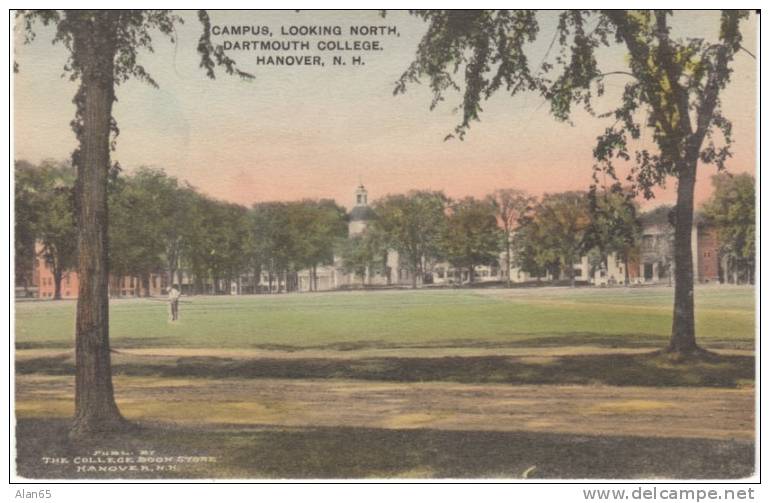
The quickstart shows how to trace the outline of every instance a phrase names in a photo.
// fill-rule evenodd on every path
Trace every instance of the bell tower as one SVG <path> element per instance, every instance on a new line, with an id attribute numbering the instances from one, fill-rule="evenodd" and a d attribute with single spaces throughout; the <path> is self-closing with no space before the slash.
<path id="1" fill-rule="evenodd" d="M 368 192 L 361 182 L 355 191 L 355 203 L 349 214 L 349 225 L 348 223 L 349 236 L 353 236 L 361 234 L 366 229 L 368 222 L 372 217 L 373 211 L 368 205 Z"/>
<path id="2" fill-rule="evenodd" d="M 363 184 L 359 184 L 355 192 L 355 206 L 368 206 L 368 193 Z"/>

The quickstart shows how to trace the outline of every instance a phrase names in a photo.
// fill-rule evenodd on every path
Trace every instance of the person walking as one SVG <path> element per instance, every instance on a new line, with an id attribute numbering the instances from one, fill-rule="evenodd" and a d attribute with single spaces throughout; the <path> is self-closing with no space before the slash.
<path id="1" fill-rule="evenodd" d="M 179 297 L 181 296 L 181 292 L 178 290 L 176 285 L 173 285 L 168 292 L 168 298 L 170 309 L 171 321 L 177 321 L 179 317 Z"/>

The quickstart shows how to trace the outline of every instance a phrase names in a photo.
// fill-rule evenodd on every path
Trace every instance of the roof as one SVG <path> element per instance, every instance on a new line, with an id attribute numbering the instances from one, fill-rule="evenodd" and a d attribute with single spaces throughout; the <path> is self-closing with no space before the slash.
<path id="1" fill-rule="evenodd" d="M 639 220 L 644 225 L 656 225 L 669 224 L 671 223 L 670 214 L 674 207 L 667 205 L 661 205 L 640 215 Z"/>
<path id="2" fill-rule="evenodd" d="M 349 214 L 350 221 L 365 221 L 374 219 L 375 215 L 374 211 L 368 206 L 355 206 Z"/>
<path id="3" fill-rule="evenodd" d="M 662 225 L 666 224 L 671 225 L 674 220 L 674 215 L 672 214 L 674 207 L 667 205 L 662 205 L 640 215 L 639 220 L 644 225 Z M 708 219 L 702 211 L 695 211 L 693 215 L 693 225 L 709 225 L 710 223 Z"/>

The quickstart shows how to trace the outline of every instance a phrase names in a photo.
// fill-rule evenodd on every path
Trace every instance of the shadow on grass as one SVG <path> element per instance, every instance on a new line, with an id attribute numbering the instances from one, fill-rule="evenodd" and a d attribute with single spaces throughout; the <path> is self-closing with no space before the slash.
<path id="1" fill-rule="evenodd" d="M 118 344 L 112 344 L 115 348 L 119 347 L 123 349 L 134 349 L 138 348 L 167 346 L 171 342 L 169 338 L 157 337 L 121 337 L 116 339 Z M 75 350 L 72 341 L 60 341 L 31 341 L 15 342 L 15 350 L 42 349 L 53 349 L 57 350 L 62 349 Z"/>
<path id="2" fill-rule="evenodd" d="M 344 351 L 387 349 L 483 348 L 538 348 L 577 347 L 628 348 L 632 349 L 647 348 L 653 349 L 665 347 L 669 339 L 667 335 L 648 333 L 626 333 L 618 335 L 586 331 L 577 331 L 560 333 L 546 332 L 524 332 L 504 331 L 495 335 L 509 340 L 448 339 L 419 343 L 401 343 L 381 339 L 345 341 L 313 345 L 294 345 L 275 343 L 261 343 L 248 346 L 253 349 L 295 352 L 306 350 L 321 350 Z M 180 338 L 148 337 L 117 337 L 112 340 L 112 347 L 116 350 L 155 347 L 186 346 Z M 754 348 L 754 339 L 748 338 L 709 339 L 706 343 L 710 349 L 741 349 L 750 350 Z M 72 347 L 72 343 L 65 341 L 15 342 L 16 350 L 35 349 L 68 349 Z"/>
<path id="3" fill-rule="evenodd" d="M 623 478 L 730 479 L 750 476 L 754 469 L 754 443 L 695 439 L 594 436 L 525 432 L 448 431 L 425 429 L 398 430 L 344 427 L 287 429 L 278 427 L 250 428 L 223 427 L 207 429 L 187 428 L 165 425 L 147 425 L 137 432 L 79 444 L 67 441 L 67 422 L 62 420 L 24 419 L 17 423 L 17 463 L 19 475 L 29 478 L 405 478 L 519 478 L 530 468 L 530 478 Z M 179 463 L 172 461 L 163 465 L 176 465 L 175 470 L 156 472 L 78 472 L 72 461 L 76 456 L 93 456 L 96 451 L 105 449 L 124 451 L 135 456 L 142 450 L 155 451 L 154 456 L 214 456 L 216 463 Z M 70 464 L 44 464 L 44 457 L 69 457 Z"/>
<path id="4" fill-rule="evenodd" d="M 378 349 L 426 349 L 449 348 L 539 348 L 578 347 L 623 348 L 636 349 L 648 348 L 653 349 L 665 347 L 669 340 L 669 336 L 650 333 L 628 333 L 617 335 L 595 332 L 580 331 L 561 333 L 506 332 L 496 334 L 512 340 L 493 341 L 473 339 L 450 339 L 416 344 L 396 343 L 384 340 L 363 340 L 331 343 L 321 345 L 299 346 L 280 344 L 255 344 L 250 347 L 256 349 L 289 351 L 316 350 L 348 351 Z M 752 338 L 743 339 L 728 338 L 724 339 L 711 339 L 706 343 L 710 349 L 743 349 L 750 350 L 754 348 L 754 342 Z"/>
<path id="5" fill-rule="evenodd" d="M 468 383 L 544 384 L 603 384 L 619 386 L 688 386 L 735 387 L 754 381 L 754 356 L 720 355 L 711 360 L 674 363 L 663 355 L 651 354 L 613 354 L 564 356 L 534 359 L 524 357 L 496 356 L 417 358 L 392 357 L 347 359 L 339 358 L 279 358 L 237 359 L 210 357 L 185 357 L 170 361 L 153 359 L 149 357 L 114 363 L 113 372 L 118 375 L 171 377 L 232 378 L 266 378 L 313 379 L 336 378 L 403 382 L 446 381 Z M 21 374 L 69 375 L 75 373 L 71 356 L 62 356 L 21 360 L 16 363 L 16 372 Z"/>

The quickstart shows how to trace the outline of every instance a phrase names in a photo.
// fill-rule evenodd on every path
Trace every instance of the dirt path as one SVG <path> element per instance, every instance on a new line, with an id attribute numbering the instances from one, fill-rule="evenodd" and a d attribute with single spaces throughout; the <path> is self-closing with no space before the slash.
<path id="1" fill-rule="evenodd" d="M 227 424 L 244 426 L 329 427 L 360 427 L 393 429 L 426 428 L 440 430 L 521 431 L 599 435 L 754 440 L 754 389 L 666 388 L 597 386 L 456 384 L 439 382 L 421 383 L 393 383 L 344 380 L 228 379 L 187 379 L 117 376 L 116 380 L 117 398 L 125 416 L 135 420 L 173 422 L 190 425 Z M 16 409 L 19 417 L 66 417 L 72 413 L 72 379 L 65 376 L 17 375 L 16 390 Z"/>

